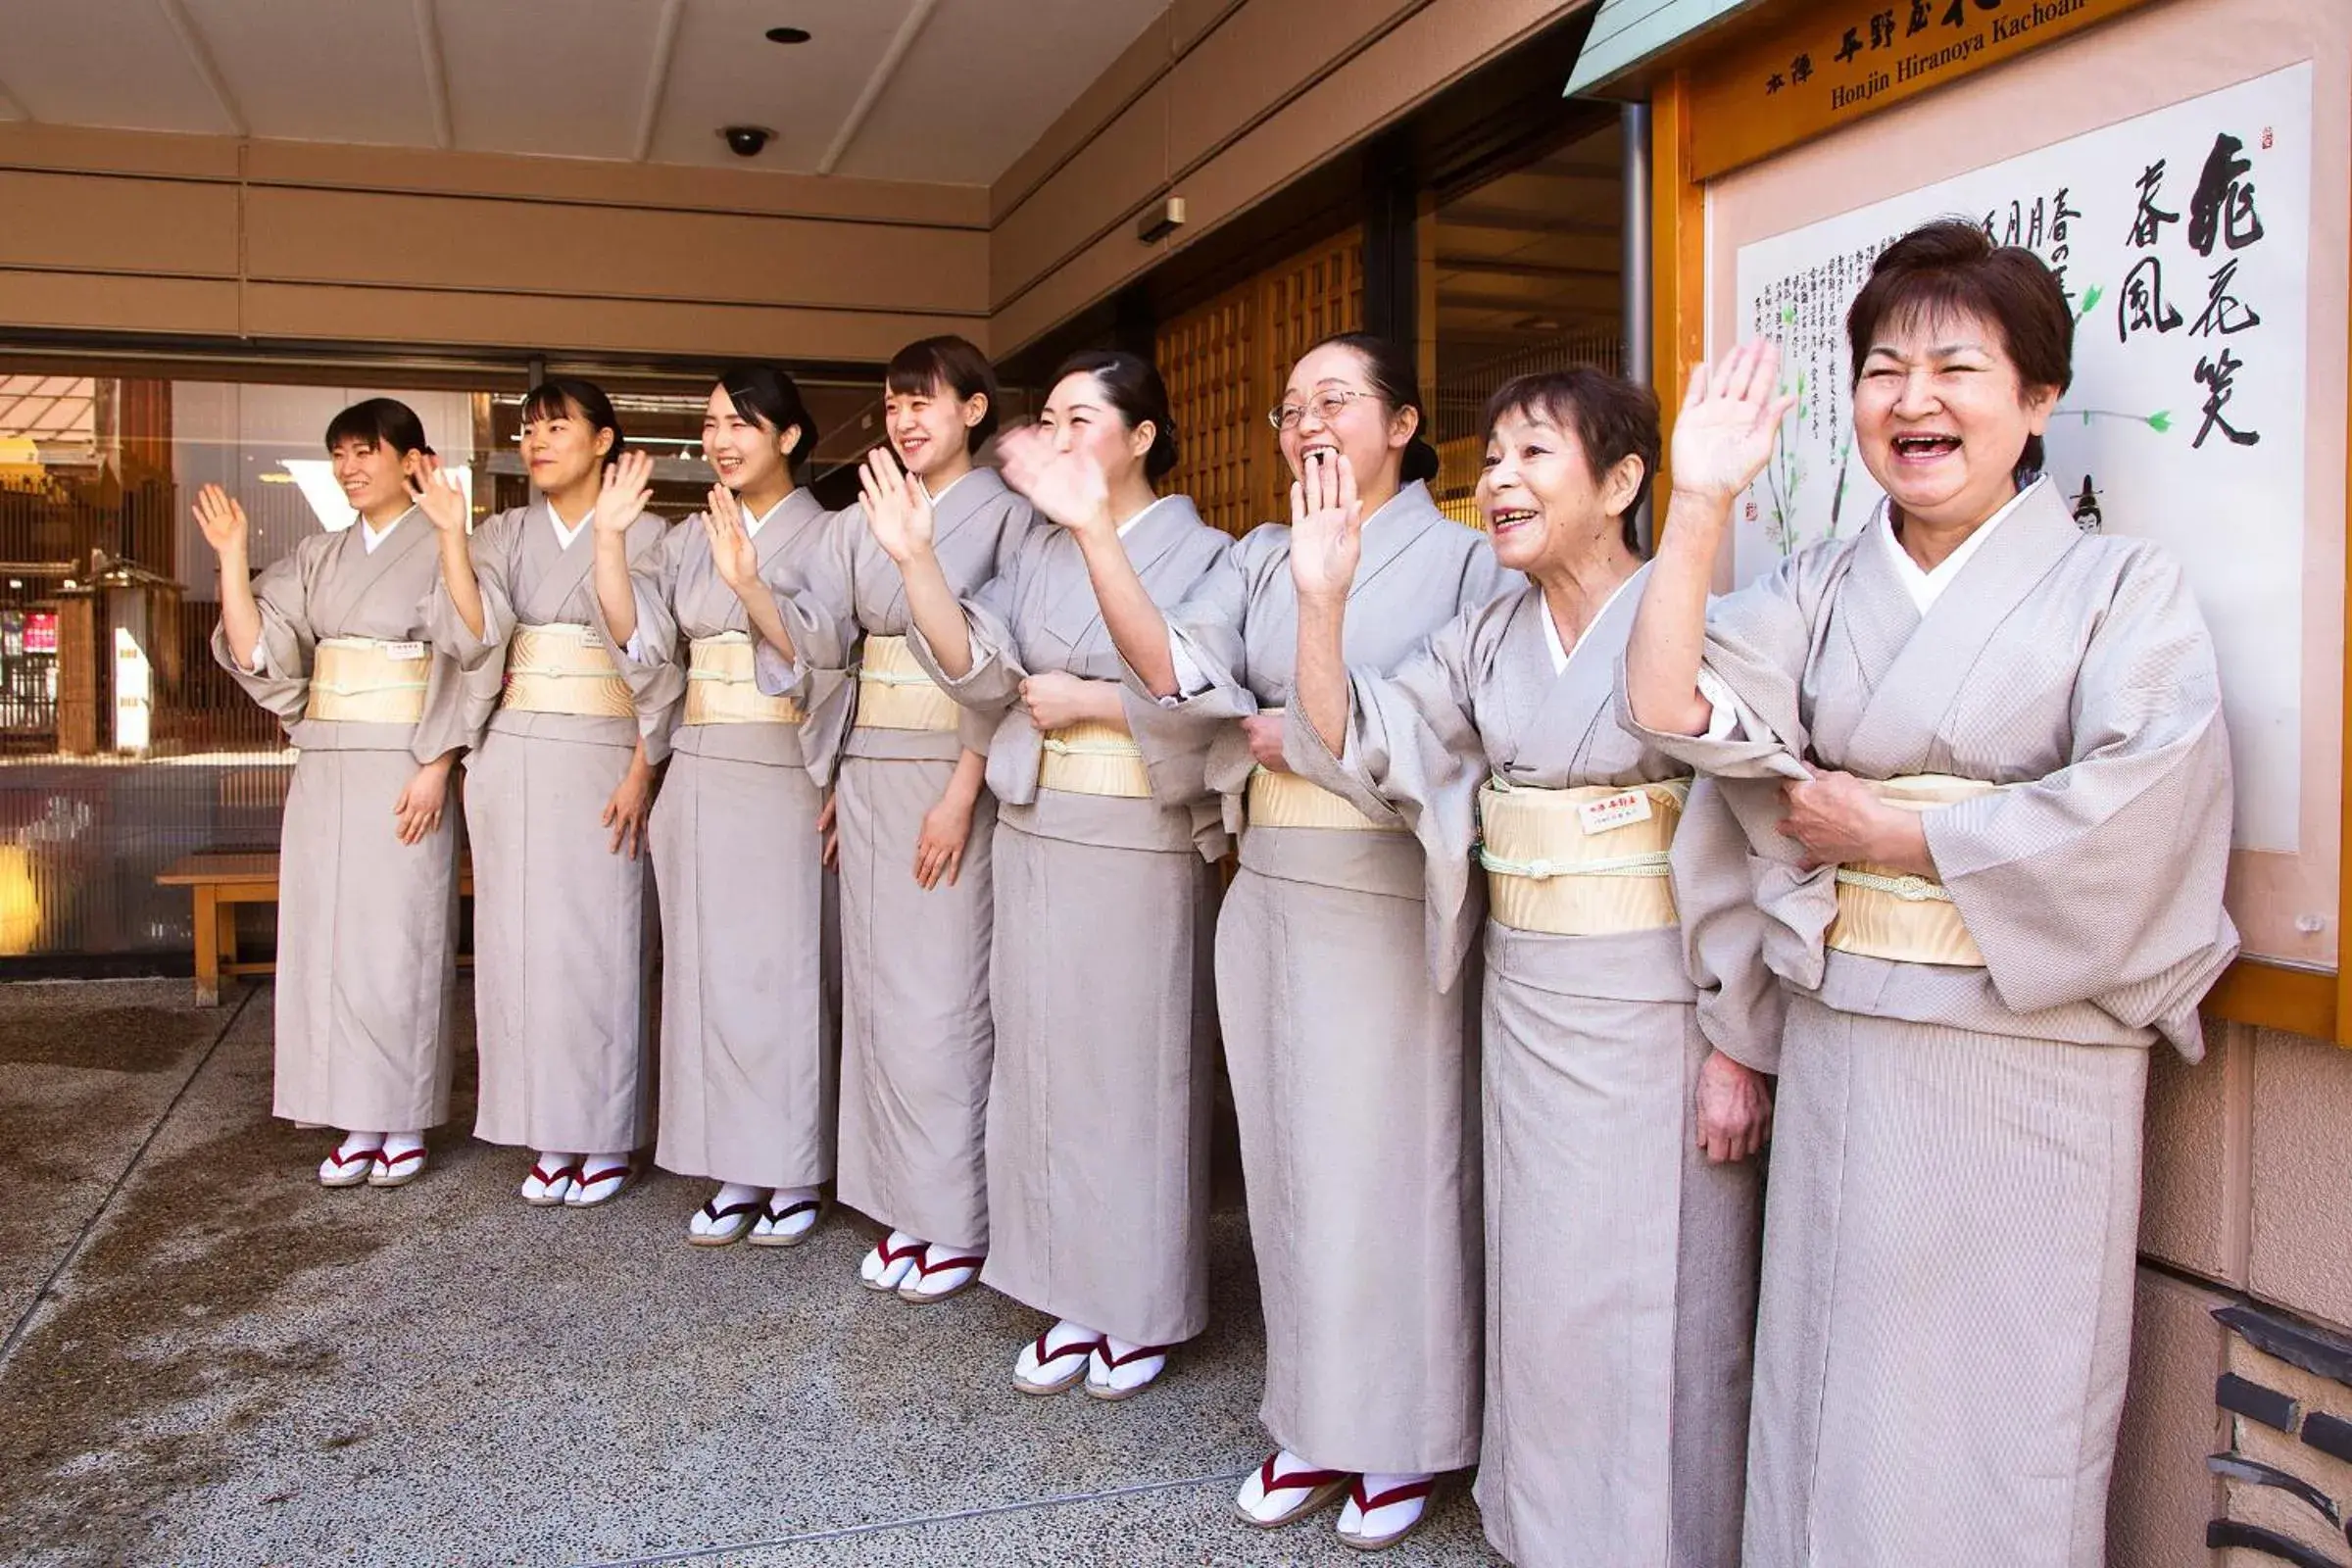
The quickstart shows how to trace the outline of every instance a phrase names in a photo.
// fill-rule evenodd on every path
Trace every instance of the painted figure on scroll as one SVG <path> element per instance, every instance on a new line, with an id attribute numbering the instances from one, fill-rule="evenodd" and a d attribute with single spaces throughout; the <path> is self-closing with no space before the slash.
<path id="1" fill-rule="evenodd" d="M 804 760 L 805 672 L 839 662 L 837 643 L 788 631 L 778 607 L 822 548 L 828 514 L 794 478 L 819 437 L 795 381 L 772 365 L 730 368 L 709 394 L 703 427 L 703 453 L 716 474 L 705 512 L 668 530 L 653 550 L 633 549 L 634 526 L 619 510 L 596 514 L 595 601 L 628 669 L 681 676 L 684 688 L 650 831 L 663 944 L 657 1165 L 720 1184 L 688 1223 L 690 1245 L 792 1247 L 808 1238 L 820 1214 L 819 1185 L 833 1174 L 834 1073 L 820 963 L 822 905 L 818 790 Z M 762 653 L 791 674 L 762 684 L 756 670 Z"/>
<path id="2" fill-rule="evenodd" d="M 447 1119 L 453 1061 L 448 1010 L 454 975 L 457 838 L 444 813 L 450 774 L 461 751 L 477 740 L 489 705 L 471 697 L 454 660 L 425 625 L 438 558 L 412 487 L 423 482 L 433 456 L 416 414 L 399 401 L 375 397 L 341 411 L 327 426 L 325 448 L 355 518 L 347 527 L 303 538 L 255 579 L 249 570 L 251 531 L 243 507 L 217 485 L 204 486 L 193 512 L 220 562 L 221 620 L 211 641 L 215 657 L 247 693 L 281 719 L 297 754 L 281 830 L 279 948 L 275 984 L 273 1113 L 303 1125 L 344 1132 L 318 1171 L 326 1187 L 404 1186 L 425 1168 L 424 1132 Z"/>
<path id="3" fill-rule="evenodd" d="M 1694 375 L 1674 432 L 1672 501 L 1626 662 L 1626 717 L 1651 743 L 1723 781 L 1754 851 L 1768 962 L 1788 994 L 1758 1325 L 1744 1560 L 1748 1568 L 1873 1563 L 2093 1568 L 2104 1562 L 2104 1517 L 2131 1336 L 2146 1053 L 2158 1041 L 2200 1054 L 2199 1001 L 2237 948 L 2223 903 L 2232 794 L 2212 642 L 2175 561 L 2148 541 L 2081 532 L 2041 466 L 2041 434 L 2071 379 L 2072 316 L 2059 282 L 2030 251 L 1994 247 L 1973 223 L 1952 220 L 1919 228 L 1882 253 L 1849 314 L 1856 447 L 1888 499 L 1855 537 L 1817 545 L 1710 608 L 1706 597 L 1735 499 L 1768 460 L 1784 412 L 1773 346 L 1751 342 Z"/>
<path id="4" fill-rule="evenodd" d="M 1423 848 L 1385 808 L 1376 818 L 1291 772 L 1282 756 L 1284 710 L 1293 699 L 1298 603 L 1290 567 L 1291 527 L 1258 527 L 1171 610 L 1163 612 L 1118 550 L 1085 551 L 1095 596 L 1138 696 L 1137 732 L 1206 747 L 1207 779 L 1240 845 L 1241 867 L 1218 915 L 1216 977 L 1222 1038 L 1234 1091 L 1268 1343 L 1262 1422 L 1276 1448 L 1245 1483 L 1235 1506 L 1243 1520 L 1266 1529 L 1300 1519 L 1343 1496 L 1337 1530 L 1351 1546 L 1385 1547 L 1418 1525 L 1437 1473 L 1466 1468 L 1478 1457 L 1480 1363 L 1478 1070 L 1460 968 L 1427 957 Z M 1442 515 L 1426 488 L 1439 469 L 1407 356 L 1382 339 L 1350 332 L 1319 343 L 1298 361 L 1270 418 L 1294 474 L 1343 465 L 1360 476 L 1368 564 L 1354 586 L 1348 656 L 1372 674 L 1387 674 L 1454 616 L 1492 602 L 1507 580 L 1486 536 Z"/>
<path id="5" fill-rule="evenodd" d="M 476 1136 L 538 1152 L 520 1194 L 532 1205 L 593 1206 L 618 1196 L 650 1130 L 646 991 L 651 953 L 643 840 L 654 786 L 683 676 L 676 668 L 625 660 L 593 588 L 594 532 L 622 532 L 632 560 L 660 549 L 662 520 L 645 512 L 653 465 L 644 453 L 627 448 L 610 398 L 591 382 L 561 376 L 530 390 L 523 403 L 520 450 L 538 500 L 485 519 L 470 535 L 465 498 L 428 475 L 421 502 L 439 532 L 441 570 L 428 624 L 468 671 L 503 671 L 496 711 L 468 765 L 465 803 L 475 883 L 476 1003 L 480 1079 Z"/>
<path id="6" fill-rule="evenodd" d="M 1391 672 L 1348 661 L 1364 580 L 1384 549 L 1350 463 L 1312 464 L 1295 488 L 1290 568 L 1298 593 L 1297 676 L 1285 737 L 1287 759 L 1305 777 L 1419 842 L 1441 977 L 1455 973 L 1484 926 L 1485 1400 L 1478 1495 L 1489 1538 L 1516 1564 L 1600 1568 L 1726 1568 L 1737 1563 L 1759 1196 L 1755 1154 L 1766 1134 L 1777 1014 L 1737 824 L 1711 787 L 1614 722 L 1614 678 L 1645 572 L 1631 521 L 1658 462 L 1656 404 L 1646 391 L 1592 369 L 1511 380 L 1491 400 L 1478 500 L 1499 561 L 1528 580 L 1492 604 L 1465 610 Z M 1484 922 L 1473 857 L 1486 870 Z"/>
<path id="7" fill-rule="evenodd" d="M 1004 439 L 1006 477 L 1054 527 L 1033 529 L 1002 572 L 959 600 L 934 543 L 939 528 L 928 493 L 880 450 L 868 459 L 863 504 L 872 533 L 904 574 L 913 653 L 926 673 L 988 729 L 987 785 L 998 800 L 991 979 L 995 1052 L 987 1103 L 987 1284 L 1056 1320 L 1017 1354 L 1013 1382 L 1027 1394 L 1054 1395 L 1082 1381 L 1096 1397 L 1125 1399 L 1157 1378 L 1172 1348 L 1201 1332 L 1206 1314 L 1212 866 L 1226 843 L 1197 743 L 1168 741 L 1130 720 L 1143 702 L 1120 685 L 1120 662 L 1090 582 L 1089 558 L 1119 551 L 1155 603 L 1171 607 L 1220 564 L 1230 545 L 1181 495 L 1155 496 L 1153 483 L 1175 466 L 1176 438 L 1161 378 L 1148 362 L 1123 353 L 1087 353 L 1064 364 L 1035 428 Z"/>
<path id="8" fill-rule="evenodd" d="M 855 671 L 803 728 L 811 774 L 833 785 L 829 808 L 840 876 L 843 998 L 838 1197 L 889 1228 L 858 1267 L 864 1288 L 916 1303 L 940 1302 L 973 1285 L 987 1255 L 989 1233 L 984 1140 L 994 1043 L 989 987 L 996 802 L 983 785 L 990 730 L 933 683 L 908 649 L 911 608 L 905 575 L 877 542 L 861 503 L 829 518 L 803 595 L 789 601 L 827 619 L 802 633 L 854 649 Z M 906 475 L 931 505 L 931 556 L 959 601 L 1009 571 L 1035 521 L 1029 505 L 973 457 L 998 426 L 998 387 L 985 356 L 961 337 L 938 336 L 908 344 L 890 362 L 883 390 L 887 438 Z"/>

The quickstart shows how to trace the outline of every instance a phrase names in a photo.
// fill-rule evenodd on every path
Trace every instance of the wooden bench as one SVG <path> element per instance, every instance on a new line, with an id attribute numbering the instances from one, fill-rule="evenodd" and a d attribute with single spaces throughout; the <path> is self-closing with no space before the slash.
<path id="1" fill-rule="evenodd" d="M 272 852 L 215 852 L 194 854 L 175 862 L 155 879 L 159 886 L 190 886 L 194 899 L 195 985 L 199 1004 L 219 1004 L 220 976 L 272 975 L 274 959 L 240 960 L 235 923 L 236 906 L 251 904 L 275 904 L 279 898 L 279 854 Z M 459 865 L 459 897 L 471 898 L 473 887 L 469 858 Z"/>

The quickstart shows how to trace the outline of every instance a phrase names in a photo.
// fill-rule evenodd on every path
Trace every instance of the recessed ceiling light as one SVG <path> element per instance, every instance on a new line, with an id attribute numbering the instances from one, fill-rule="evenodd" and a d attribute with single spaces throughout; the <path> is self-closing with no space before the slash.
<path id="1" fill-rule="evenodd" d="M 791 26 L 777 26 L 766 29 L 764 36 L 770 41 L 781 44 L 798 44 L 809 41 L 811 35 L 808 29 Z"/>

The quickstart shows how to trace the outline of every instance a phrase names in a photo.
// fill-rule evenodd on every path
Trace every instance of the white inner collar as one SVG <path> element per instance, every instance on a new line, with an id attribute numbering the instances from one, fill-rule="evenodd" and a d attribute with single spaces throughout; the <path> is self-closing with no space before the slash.
<path id="1" fill-rule="evenodd" d="M 359 519 L 365 553 L 372 555 L 403 521 L 413 514 L 416 509 L 412 507 L 386 523 L 379 530 L 363 515 Z"/>
<path id="2" fill-rule="evenodd" d="M 1118 524 L 1117 531 L 1119 537 L 1123 539 L 1141 522 L 1153 512 L 1169 501 L 1174 497 L 1163 496 L 1158 498 L 1124 521 Z"/>
<path id="3" fill-rule="evenodd" d="M 745 512 L 745 531 L 747 538 L 756 539 L 761 530 L 783 508 L 797 491 L 789 491 L 778 502 L 764 513 L 754 517 Z"/>
<path id="4" fill-rule="evenodd" d="M 589 524 L 594 516 L 593 506 L 576 523 L 564 524 L 551 498 L 546 503 L 547 513 L 560 550 L 567 551 Z"/>
<path id="5" fill-rule="evenodd" d="M 1557 626 L 1544 593 L 1539 589 L 1540 616 L 1554 675 L 1564 672 L 1574 652 L 1563 645 Z M 1615 589 L 1592 618 L 1593 625 L 1606 615 L 1609 609 L 1641 573 L 1637 570 Z M 1581 649 L 1589 639 L 1590 625 L 1587 636 L 1579 639 L 1577 649 Z"/>
<path id="6" fill-rule="evenodd" d="M 2021 490 L 2012 500 L 1975 529 L 1957 548 L 1932 570 L 1923 570 L 1902 545 L 1891 520 L 1888 501 L 1881 501 L 1879 513 L 1880 528 L 1898 579 L 1922 615 L 1926 614 L 1989 536 L 2034 492 L 2049 482 L 2046 475 Z"/>

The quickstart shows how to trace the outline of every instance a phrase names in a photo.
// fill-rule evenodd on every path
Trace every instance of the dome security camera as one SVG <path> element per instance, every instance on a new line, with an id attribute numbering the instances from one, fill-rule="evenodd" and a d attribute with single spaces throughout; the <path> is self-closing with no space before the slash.
<path id="1" fill-rule="evenodd" d="M 753 125 L 730 125 L 722 128 L 720 133 L 731 151 L 738 157 L 749 158 L 757 157 L 774 136 L 775 132 L 767 127 Z"/>

